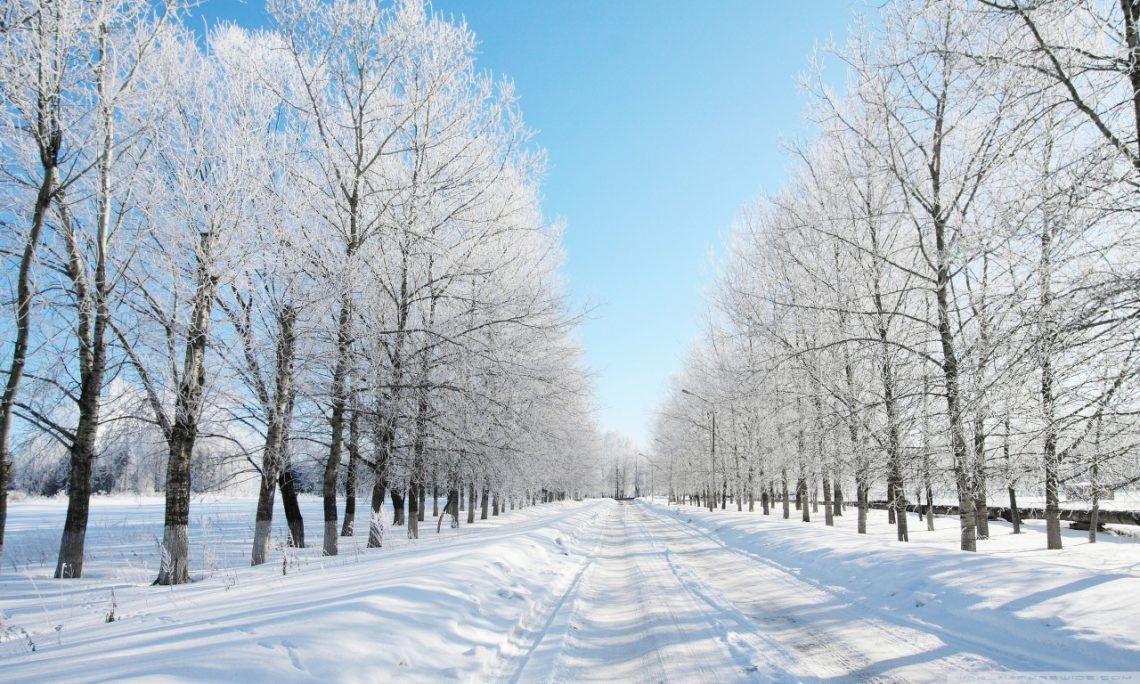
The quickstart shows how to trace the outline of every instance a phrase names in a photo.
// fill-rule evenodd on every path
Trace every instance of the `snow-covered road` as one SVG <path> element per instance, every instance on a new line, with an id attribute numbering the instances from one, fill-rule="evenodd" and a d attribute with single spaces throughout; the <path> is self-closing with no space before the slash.
<path id="1" fill-rule="evenodd" d="M 601 540 L 564 596 L 553 607 L 544 626 L 525 653 L 502 672 L 512 682 L 620 681 L 624 682 L 786 680 L 914 681 L 955 672 L 1000 670 L 1000 666 L 980 656 L 947 645 L 936 635 L 876 618 L 799 578 L 787 569 L 729 547 L 688 525 L 638 504 L 625 504 L 611 507 L 601 528 Z"/>
<path id="2" fill-rule="evenodd" d="M 1019 636 L 1016 616 L 996 622 L 983 612 L 965 623 L 952 611 L 930 612 L 918 619 L 910 612 L 875 609 L 843 586 L 828 584 L 817 569 L 796 567 L 726 542 L 681 511 L 667 512 L 640 502 L 614 506 L 606 513 L 597 547 L 581 566 L 568 591 L 553 603 L 521 656 L 507 662 L 498 675 L 511 682 L 621 681 L 626 682 L 696 681 L 969 681 L 984 673 L 989 678 L 1017 672 L 1128 667 L 1132 655 L 1109 648 L 1096 651 L 1071 642 L 1056 650 L 1049 643 L 1063 635 L 1035 642 L 1033 631 Z M 939 597 L 918 592 L 913 608 L 918 612 L 927 600 L 941 604 Z M 885 584 L 908 580 L 904 571 L 899 577 L 878 578 Z"/>
<path id="3" fill-rule="evenodd" d="M 14 514 L 13 572 L 0 574 L 0 681 L 373 681 L 395 676 L 404 681 L 551 682 L 977 681 L 982 673 L 1140 671 L 1140 607 L 1128 598 L 1140 591 L 1140 542 L 1121 536 L 1090 546 L 1072 532 L 1062 553 L 1042 551 L 1039 529 L 1013 538 L 999 523 L 979 554 L 964 554 L 945 542 L 955 531 L 942 519 L 937 532 L 914 531 L 912 544 L 896 543 L 884 521 L 873 519 L 869 535 L 855 535 L 846 516 L 833 528 L 770 516 L 653 503 L 600 500 L 533 506 L 414 542 L 392 533 L 383 549 L 364 549 L 362 536 L 343 540 L 342 555 L 323 559 L 315 549 L 277 550 L 284 564 L 244 567 L 216 559 L 245 558 L 253 501 L 201 502 L 194 537 L 203 547 L 193 584 L 172 588 L 151 587 L 152 569 L 138 564 L 150 552 L 162 516 L 161 502 L 97 501 L 92 547 L 101 550 L 81 580 L 53 581 L 50 561 L 36 561 L 63 509 L 58 502 L 21 502 Z M 317 519 L 320 500 L 307 502 Z"/>
<path id="4" fill-rule="evenodd" d="M 664 681 L 730 681 L 743 678 L 752 666 L 749 657 L 725 639 L 724 612 L 697 592 L 691 591 L 670 560 L 669 551 L 660 545 L 649 527 L 661 524 L 638 506 L 623 504 L 610 508 L 602 525 L 600 541 L 569 592 L 556 607 L 544 632 L 537 634 L 533 645 L 508 677 L 517 682 L 548 681 L 572 682 L 585 681 L 659 682 Z"/>

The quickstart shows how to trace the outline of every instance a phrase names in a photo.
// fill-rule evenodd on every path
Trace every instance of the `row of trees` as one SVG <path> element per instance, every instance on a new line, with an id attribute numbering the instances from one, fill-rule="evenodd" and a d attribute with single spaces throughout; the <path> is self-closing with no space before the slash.
<path id="1" fill-rule="evenodd" d="M 1018 489 L 1044 498 L 1048 548 L 1061 548 L 1059 509 L 1065 485 L 1083 485 L 1096 511 L 1101 495 L 1140 481 L 1137 453 L 1140 355 L 1136 214 L 1140 173 L 1140 4 L 1133 1 L 897 0 L 857 26 L 846 46 L 825 51 L 847 79 L 840 93 L 828 86 L 819 66 L 807 80 L 814 140 L 793 148 L 794 166 L 786 188 L 748 208 L 733 231 L 711 300 L 708 332 L 695 346 L 657 421 L 658 464 L 669 470 L 674 492 L 715 500 L 760 498 L 764 509 L 782 497 L 787 518 L 790 485 L 798 499 L 821 488 L 827 523 L 840 511 L 844 492 L 855 495 L 862 533 L 871 490 L 884 486 L 899 540 L 906 541 L 908 492 L 930 505 L 936 494 L 956 496 L 964 551 L 988 535 L 986 508 L 999 492 L 1016 512 Z"/>
<path id="2" fill-rule="evenodd" d="M 160 585 L 188 581 L 187 525 L 192 487 L 250 477 L 259 494 L 252 562 L 266 561 L 276 491 L 282 494 L 294 544 L 304 544 L 295 492 L 308 481 L 324 496 L 323 553 L 337 554 L 338 536 L 353 534 L 357 491 L 370 490 L 369 547 L 383 544 L 382 504 L 388 493 L 416 537 L 426 497 L 445 493 L 453 515 L 464 487 L 469 499 L 574 492 L 596 479 L 588 389 L 560 279 L 560 230 L 544 221 L 539 203 L 543 156 L 531 142 L 508 82 L 496 82 L 475 68 L 473 34 L 414 0 L 386 4 L 365 0 L 271 0 L 272 31 L 220 26 L 203 38 L 185 29 L 186 4 L 175 0 L 17 0 L 0 9 L 0 192 L 6 301 L 3 399 L 0 426 L 0 553 L 12 461 L 18 470 L 65 476 L 69 504 L 55 576 L 80 577 L 91 487 L 149 486 L 166 492 Z M 65 452 L 64 469 L 37 463 Z"/>

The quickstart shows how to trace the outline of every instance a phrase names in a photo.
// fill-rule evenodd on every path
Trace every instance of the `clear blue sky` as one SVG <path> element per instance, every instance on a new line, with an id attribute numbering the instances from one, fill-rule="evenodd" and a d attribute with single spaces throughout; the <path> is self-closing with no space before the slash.
<path id="1" fill-rule="evenodd" d="M 665 391 L 668 374 L 680 369 L 688 343 L 702 332 L 702 299 L 712 277 L 711 258 L 742 206 L 763 191 L 779 188 L 786 164 L 779 141 L 801 134 L 804 100 L 795 87 L 795 77 L 805 70 L 814 44 L 834 35 L 841 42 L 852 17 L 852 0 L 800 2 L 780 0 L 436 0 L 435 9 L 466 20 L 480 42 L 479 66 L 514 79 L 524 116 L 551 157 L 544 204 L 546 215 L 566 220 L 566 272 L 575 303 L 597 305 L 581 332 L 587 361 L 594 371 L 599 427 L 625 432 L 647 449 L 655 410 Z M 196 13 L 207 20 L 232 19 L 250 27 L 266 24 L 262 0 L 208 0 Z"/>

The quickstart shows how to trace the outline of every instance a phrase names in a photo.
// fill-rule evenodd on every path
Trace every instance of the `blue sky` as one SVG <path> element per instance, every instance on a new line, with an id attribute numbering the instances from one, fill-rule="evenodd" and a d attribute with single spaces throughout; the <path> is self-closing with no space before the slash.
<path id="1" fill-rule="evenodd" d="M 701 333 L 703 298 L 713 275 L 712 257 L 742 206 L 762 192 L 779 189 L 786 164 L 780 141 L 801 134 L 804 99 L 795 88 L 795 76 L 805 71 L 814 44 L 833 36 L 841 40 L 852 17 L 851 0 L 786 1 L 782 0 L 436 0 L 435 9 L 465 19 L 480 41 L 480 67 L 514 79 L 524 115 L 551 159 L 543 203 L 547 216 L 565 219 L 566 273 L 575 304 L 596 307 L 581 331 L 587 362 L 594 372 L 598 425 L 604 430 L 620 430 L 648 448 L 654 411 L 665 393 L 668 375 L 680 369 L 688 343 Z M 261 0 L 208 0 L 196 13 L 208 21 L 224 17 L 252 27 L 266 23 Z"/>

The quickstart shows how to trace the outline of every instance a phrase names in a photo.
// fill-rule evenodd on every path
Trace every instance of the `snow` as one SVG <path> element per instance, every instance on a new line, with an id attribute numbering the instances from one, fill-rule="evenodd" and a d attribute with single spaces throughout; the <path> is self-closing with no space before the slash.
<path id="1" fill-rule="evenodd" d="M 319 547 L 293 551 L 276 545 L 271 564 L 248 568 L 254 500 L 196 500 L 191 529 L 193 584 L 152 588 L 162 515 L 161 499 L 97 499 L 93 502 L 84 579 L 50 580 L 65 501 L 28 499 L 11 503 L 4 571 L 0 576 L 0 679 L 7 681 L 373 681 L 393 675 L 409 681 L 940 681 L 1012 676 L 1015 672 L 1115 672 L 1116 681 L 1140 681 L 1140 544 L 1136 538 L 1105 535 L 1091 546 L 1083 533 L 1066 533 L 1064 551 L 1045 551 L 1043 527 L 1033 520 L 1015 537 L 1004 522 L 991 522 L 992 539 L 981 541 L 976 555 L 956 551 L 956 519 L 939 517 L 932 533 L 912 515 L 910 544 L 897 543 L 883 511 L 872 511 L 868 535 L 855 535 L 852 509 L 833 527 L 753 513 L 668 506 L 662 499 L 625 504 L 606 500 L 555 503 L 520 509 L 436 535 L 434 524 L 422 524 L 423 540 L 406 541 L 404 528 L 388 528 L 383 549 L 365 549 L 366 528 L 342 543 L 340 556 L 321 559 Z M 302 500 L 310 535 L 319 534 L 320 501 Z"/>

